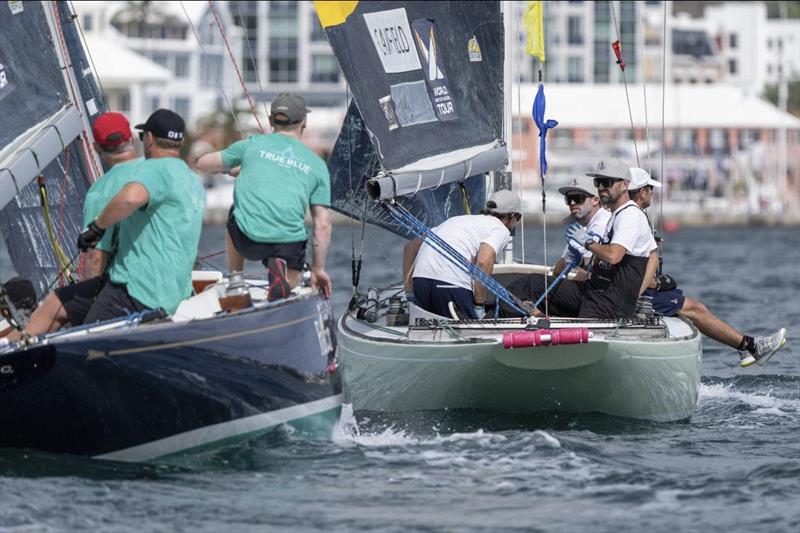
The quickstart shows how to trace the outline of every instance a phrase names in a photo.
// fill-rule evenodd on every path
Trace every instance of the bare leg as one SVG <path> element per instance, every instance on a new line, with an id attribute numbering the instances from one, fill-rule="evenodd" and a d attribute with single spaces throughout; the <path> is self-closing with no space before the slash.
<path id="1" fill-rule="evenodd" d="M 301 277 L 301 272 L 296 270 L 288 269 L 287 267 L 287 274 L 286 276 L 290 286 L 292 288 L 296 287 Z"/>
<path id="2" fill-rule="evenodd" d="M 236 249 L 227 230 L 225 236 L 226 253 L 229 272 L 239 271 L 243 271 L 244 267 L 244 258 Z"/>
<path id="3" fill-rule="evenodd" d="M 705 305 L 698 301 L 687 297 L 681 310 L 678 314 L 692 321 L 704 335 L 736 349 L 738 349 L 744 335 L 710 312 Z"/>
<path id="4" fill-rule="evenodd" d="M 27 335 L 34 336 L 55 331 L 64 325 L 68 320 L 68 316 L 61 302 L 55 294 L 51 292 L 33 313 L 29 322 L 24 330 Z M 21 339 L 22 335 L 19 331 L 13 331 L 6 337 L 11 341 L 17 341 Z"/>

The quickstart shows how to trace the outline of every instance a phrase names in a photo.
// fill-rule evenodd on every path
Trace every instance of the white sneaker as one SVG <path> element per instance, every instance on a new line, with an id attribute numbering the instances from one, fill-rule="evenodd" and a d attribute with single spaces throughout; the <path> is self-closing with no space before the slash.
<path id="1" fill-rule="evenodd" d="M 774 334 L 767 336 L 759 336 L 754 338 L 755 349 L 755 354 L 750 354 L 746 352 L 740 354 L 740 366 L 745 367 L 749 366 L 754 363 L 761 365 L 766 364 L 770 357 L 786 344 L 786 328 L 782 328 Z"/>

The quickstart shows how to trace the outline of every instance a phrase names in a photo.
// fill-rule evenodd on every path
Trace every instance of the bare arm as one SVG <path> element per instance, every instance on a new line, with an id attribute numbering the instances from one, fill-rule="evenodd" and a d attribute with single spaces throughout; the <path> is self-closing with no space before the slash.
<path id="1" fill-rule="evenodd" d="M 108 253 L 104 251 L 96 249 L 89 249 L 84 258 L 83 280 L 87 280 L 102 275 L 106 268 L 108 257 Z"/>
<path id="2" fill-rule="evenodd" d="M 491 276 L 496 258 L 496 252 L 491 246 L 485 243 L 481 243 L 476 260 L 476 266 L 482 271 L 488 275 Z M 473 282 L 473 299 L 475 304 L 484 306 L 486 294 L 486 290 L 484 286 L 477 282 Z"/>
<path id="3" fill-rule="evenodd" d="M 210 173 L 215 173 L 224 171 L 226 168 L 223 162 L 221 152 L 217 151 L 205 154 L 198 159 L 196 165 L 197 169 L 203 172 Z"/>
<path id="4" fill-rule="evenodd" d="M 414 263 L 422 243 L 422 239 L 417 238 L 405 243 L 403 257 L 403 273 L 404 287 L 406 291 L 412 291 L 413 289 L 412 277 L 414 269 Z"/>
<path id="5" fill-rule="evenodd" d="M 312 278 L 312 285 L 319 287 L 324 296 L 330 297 L 332 289 L 331 279 L 325 271 L 325 267 L 328 250 L 330 243 L 332 228 L 329 207 L 318 205 L 311 205 L 311 213 L 313 225 L 313 234 L 312 241 L 313 259 L 311 268 Z"/>
<path id="6" fill-rule="evenodd" d="M 592 243 L 585 248 L 595 254 L 595 256 L 613 265 L 619 263 L 624 257 L 627 251 L 623 246 L 615 243 L 605 244 Z"/>
<path id="7" fill-rule="evenodd" d="M 647 266 L 639 293 L 640 295 L 648 288 L 655 288 L 655 276 L 658 266 L 658 256 L 657 249 L 654 249 L 649 256 Z"/>
<path id="8" fill-rule="evenodd" d="M 562 256 L 556 263 L 553 268 L 553 270 L 552 275 L 555 277 L 559 275 L 563 270 L 566 265 L 565 259 Z"/>
<path id="9" fill-rule="evenodd" d="M 104 229 L 108 228 L 129 216 L 141 207 L 147 204 L 150 200 L 150 196 L 147 190 L 141 183 L 135 182 L 131 182 L 126 185 L 118 194 L 113 197 L 102 212 L 95 221 L 97 225 Z"/>

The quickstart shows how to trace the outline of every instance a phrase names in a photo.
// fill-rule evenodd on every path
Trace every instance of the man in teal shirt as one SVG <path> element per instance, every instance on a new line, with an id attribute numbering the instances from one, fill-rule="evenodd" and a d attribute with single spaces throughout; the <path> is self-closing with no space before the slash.
<path id="1" fill-rule="evenodd" d="M 197 167 L 204 172 L 219 172 L 240 167 L 234 190 L 234 204 L 229 215 L 226 247 L 230 271 L 242 270 L 244 259 L 262 261 L 267 268 L 270 283 L 269 298 L 273 300 L 286 297 L 297 283 L 305 261 L 306 245 L 309 234 L 304 222 L 306 211 L 310 206 L 313 225 L 313 260 L 311 268 L 312 282 L 328 298 L 331 293 L 331 280 L 324 268 L 331 235 L 330 207 L 330 180 L 326 164 L 300 140 L 306 127 L 307 108 L 302 97 L 283 92 L 271 103 L 270 122 L 274 133 L 256 135 L 235 143 L 223 151 L 207 154 L 198 159 Z"/>
<path id="2" fill-rule="evenodd" d="M 159 109 L 152 114 L 144 124 L 137 125 L 144 145 L 146 160 L 139 165 L 134 177 L 105 207 L 102 212 L 79 237 L 78 245 L 82 250 L 98 246 L 109 227 L 119 222 L 119 238 L 117 254 L 109 270 L 109 281 L 102 290 L 86 318 L 87 323 L 123 316 L 129 312 L 160 308 L 169 314 L 174 313 L 180 302 L 191 295 L 191 275 L 200 237 L 205 197 L 200 179 L 179 157 L 184 135 L 184 120 L 171 110 Z"/>
<path id="3" fill-rule="evenodd" d="M 105 272 L 115 253 L 114 231 L 109 231 L 95 249 L 90 250 L 84 257 L 81 282 L 65 286 L 49 293 L 33 314 L 24 331 L 24 335 L 33 336 L 55 331 L 67 324 L 81 325 L 106 280 Z M 95 219 L 105 205 L 133 176 L 140 162 L 134 150 L 130 125 L 126 117 L 121 113 L 107 112 L 98 116 L 92 127 L 95 151 L 110 168 L 102 177 L 92 183 L 85 199 L 83 212 L 85 226 Z M 9 340 L 17 340 L 23 335 L 15 331 L 8 335 Z"/>

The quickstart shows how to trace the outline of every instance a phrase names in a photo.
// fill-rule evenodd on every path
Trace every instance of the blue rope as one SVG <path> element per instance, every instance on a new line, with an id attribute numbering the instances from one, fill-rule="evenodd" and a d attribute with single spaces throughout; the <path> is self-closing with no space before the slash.
<path id="1" fill-rule="evenodd" d="M 461 254 L 437 235 L 406 209 L 398 204 L 387 204 L 385 206 L 392 217 L 400 224 L 422 239 L 455 266 L 478 281 L 498 299 L 503 301 L 524 317 L 530 315 L 517 304 L 516 300 L 506 288 L 471 263 L 467 262 Z"/>
<path id="2" fill-rule="evenodd" d="M 538 308 L 538 307 L 544 299 L 547 294 L 553 291 L 556 285 L 569 274 L 569 272 L 578 264 L 574 262 L 569 262 L 561 272 L 555 279 L 551 284 L 533 305 L 534 308 Z"/>

